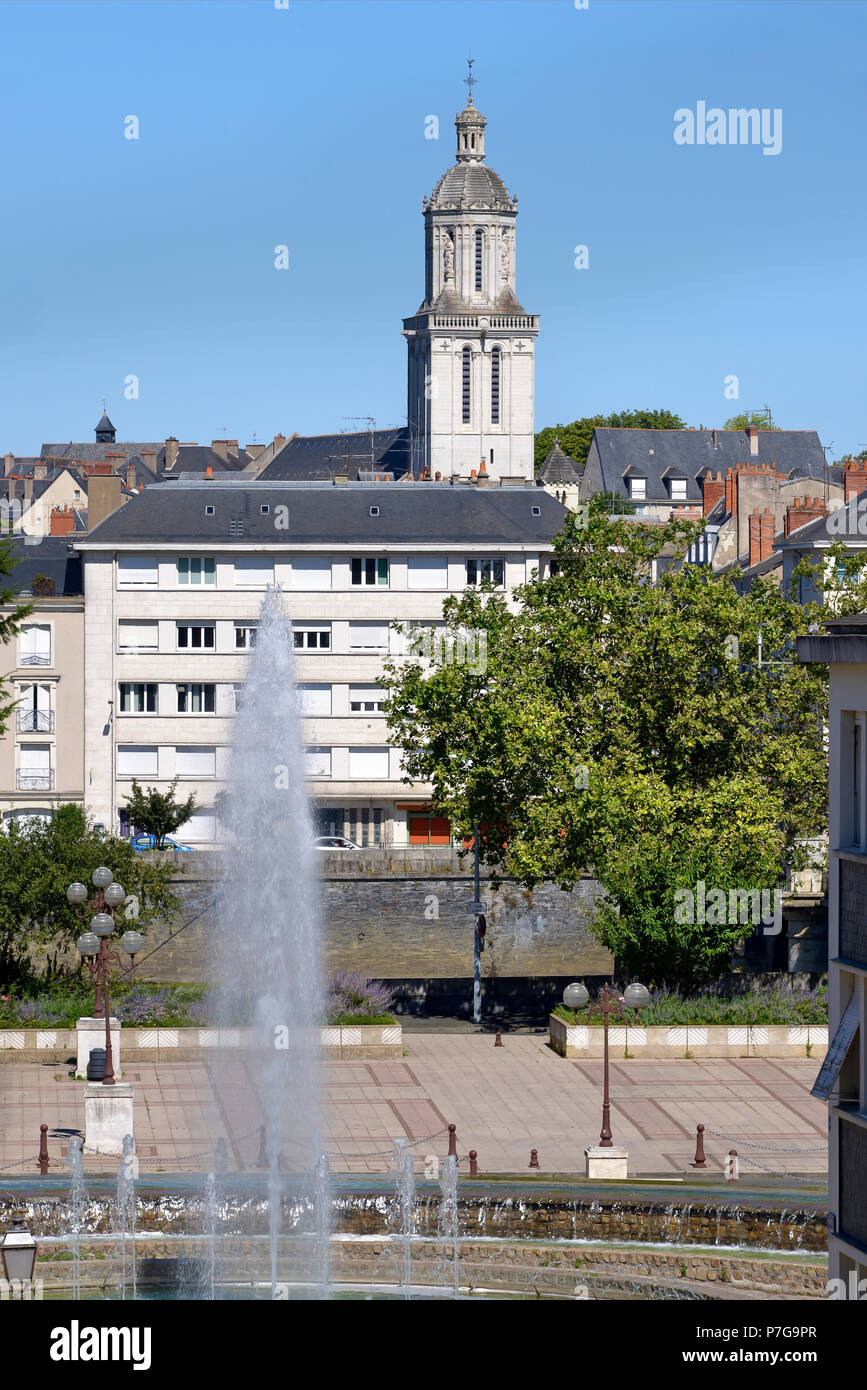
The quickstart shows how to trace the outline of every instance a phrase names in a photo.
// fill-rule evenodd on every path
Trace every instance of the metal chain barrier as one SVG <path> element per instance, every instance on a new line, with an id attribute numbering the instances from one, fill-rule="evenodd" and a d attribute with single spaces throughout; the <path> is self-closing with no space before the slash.
<path id="1" fill-rule="evenodd" d="M 705 1125 L 704 1133 L 718 1137 L 741 1147 L 750 1147 L 766 1153 L 797 1154 L 823 1153 L 827 1152 L 828 1147 L 827 1143 L 816 1147 L 788 1147 L 767 1145 L 716 1132 Z"/>
<path id="2" fill-rule="evenodd" d="M 350 1159 L 374 1157 L 393 1157 L 393 1147 L 386 1150 L 361 1153 L 342 1153 L 338 1151 L 325 1151 L 325 1156 L 330 1157 Z M 428 1142 L 448 1132 L 448 1127 L 446 1126 L 429 1135 L 405 1144 L 405 1148 L 409 1149 Z"/>

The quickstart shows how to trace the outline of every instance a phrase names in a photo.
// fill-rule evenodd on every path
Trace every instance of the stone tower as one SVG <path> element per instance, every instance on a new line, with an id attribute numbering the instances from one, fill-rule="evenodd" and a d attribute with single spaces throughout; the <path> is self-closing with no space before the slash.
<path id="1" fill-rule="evenodd" d="M 471 93 L 466 108 L 456 117 L 457 161 L 441 178 L 423 206 L 425 226 L 425 296 L 415 315 L 403 321 L 408 348 L 408 422 L 413 472 L 466 477 L 484 461 L 488 474 L 532 479 L 534 454 L 534 348 L 539 316 L 527 314 L 516 296 L 516 201 L 498 175 L 485 164 L 485 116 L 475 107 Z"/>

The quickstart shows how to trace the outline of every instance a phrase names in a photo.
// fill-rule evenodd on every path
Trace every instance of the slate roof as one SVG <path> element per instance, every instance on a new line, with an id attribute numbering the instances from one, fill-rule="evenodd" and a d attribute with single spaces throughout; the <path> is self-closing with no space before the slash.
<path id="1" fill-rule="evenodd" d="M 558 439 L 553 444 L 536 478 L 543 483 L 552 484 L 574 484 L 580 482 L 582 471 L 576 462 L 562 450 Z"/>
<path id="2" fill-rule="evenodd" d="M 258 480 L 270 482 L 281 481 L 330 481 L 333 477 L 347 475 L 354 479 L 358 471 L 389 472 L 396 478 L 408 472 L 410 446 L 409 431 L 403 426 L 386 430 L 374 430 L 373 435 L 373 464 L 371 464 L 371 431 L 292 438 L 258 476 Z"/>
<path id="3" fill-rule="evenodd" d="M 236 457 L 224 460 L 211 446 L 182 444 L 179 448 L 177 457 L 173 467 L 169 470 L 165 469 L 165 447 L 163 446 L 158 460 L 161 480 L 168 481 L 186 472 L 203 473 L 210 466 L 214 474 L 238 474 L 252 461 L 242 449 Z"/>
<path id="4" fill-rule="evenodd" d="M 65 443 L 43 443 L 41 447 L 41 459 L 46 460 L 53 458 L 82 462 L 104 462 L 107 454 L 124 454 L 125 461 L 140 459 L 143 451 L 157 452 L 158 457 L 165 452 L 164 442 L 129 442 L 119 441 L 115 443 L 71 442 Z"/>
<path id="5" fill-rule="evenodd" d="M 687 478 L 686 501 L 700 502 L 702 498 L 700 481 L 707 469 L 724 473 L 737 463 L 775 463 L 779 471 L 790 476 L 824 480 L 824 454 L 816 431 L 759 431 L 758 454 L 751 455 L 749 438 L 744 431 L 619 429 L 595 428 L 583 475 L 582 493 L 587 497 L 603 491 L 629 496 L 623 477 L 629 472 L 647 477 L 646 502 L 669 501 L 672 497 L 662 478 L 669 471 Z M 841 470 L 830 467 L 828 471 L 829 481 L 839 481 Z"/>
<path id="6" fill-rule="evenodd" d="M 548 544 L 562 527 L 567 510 L 534 484 L 496 489 L 423 482 L 402 488 L 393 484 L 270 484 L 262 480 L 246 483 L 214 479 L 202 482 L 184 479 L 147 488 L 96 527 L 80 545 L 84 551 L 121 545 L 216 545 L 236 549 L 265 541 L 288 550 L 300 545 L 347 544 L 370 548 L 408 544 L 454 546 L 489 543 L 531 547 Z M 288 527 L 276 529 L 276 506 L 288 507 Z M 214 506 L 214 516 L 206 515 L 205 506 Z M 377 516 L 370 515 L 371 505 L 380 508 Z"/>
<path id="7" fill-rule="evenodd" d="M 55 580 L 56 597 L 84 595 L 81 557 L 73 551 L 66 537 L 46 537 L 37 540 L 36 544 L 26 545 L 23 538 L 15 537 L 11 542 L 10 548 L 15 564 L 8 581 L 9 586 L 16 594 L 30 589 L 34 578 L 40 574 Z"/>
<path id="8" fill-rule="evenodd" d="M 841 529 L 835 533 L 833 530 L 829 531 L 827 523 L 830 518 L 820 517 L 791 533 L 789 537 L 782 537 L 775 540 L 775 549 L 800 549 L 815 543 L 830 545 L 834 540 L 842 540 L 849 547 L 867 546 L 867 535 L 861 535 L 849 528 L 844 530 L 845 522 L 841 517 L 839 523 Z M 833 511 L 830 516 L 835 516 Z"/>

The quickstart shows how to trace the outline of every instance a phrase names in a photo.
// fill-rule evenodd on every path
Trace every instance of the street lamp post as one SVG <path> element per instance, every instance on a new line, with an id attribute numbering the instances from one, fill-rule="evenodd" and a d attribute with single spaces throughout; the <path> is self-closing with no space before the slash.
<path id="1" fill-rule="evenodd" d="M 650 1003 L 650 995 L 645 986 L 635 983 L 628 986 L 621 998 L 611 992 L 606 980 L 595 1004 L 589 1005 L 589 993 L 582 983 L 569 984 L 564 991 L 563 999 L 566 1006 L 576 1010 L 587 1007 L 589 1014 L 596 1014 L 603 1019 L 603 1101 L 602 1124 L 599 1143 L 599 1148 L 613 1148 L 613 1142 L 610 1121 L 609 1063 L 609 1017 L 614 1014 L 623 1019 L 627 1018 L 627 1009 L 633 1009 L 637 1022 L 639 1010 Z"/>
<path id="2" fill-rule="evenodd" d="M 109 963 L 123 964 L 120 952 L 110 947 L 109 940 L 115 930 L 115 921 L 111 911 L 124 903 L 127 896 L 122 886 L 114 881 L 112 871 L 103 865 L 93 871 L 92 881 L 97 890 L 95 897 L 88 902 L 88 890 L 83 883 L 75 882 L 67 888 L 67 898 L 72 905 L 78 907 L 86 903 L 88 908 L 94 904 L 99 908 L 90 923 L 91 930 L 79 937 L 76 945 L 95 980 L 95 1018 L 105 1018 L 106 1055 L 103 1085 L 112 1087 L 115 1083 L 112 1053 L 108 972 Z M 145 941 L 137 931 L 126 931 L 118 944 L 131 956 L 133 967 L 136 953 L 140 951 Z"/>

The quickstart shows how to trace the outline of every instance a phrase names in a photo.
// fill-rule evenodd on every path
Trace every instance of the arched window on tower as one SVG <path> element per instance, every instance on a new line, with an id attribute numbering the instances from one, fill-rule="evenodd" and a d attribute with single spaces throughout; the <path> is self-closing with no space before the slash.
<path id="1" fill-rule="evenodd" d="M 480 292 L 483 288 L 483 266 L 484 244 L 484 233 L 481 229 L 477 229 L 475 235 L 475 290 Z"/>
<path id="2" fill-rule="evenodd" d="M 500 392 L 501 370 L 501 351 L 498 347 L 493 349 L 491 357 L 491 423 L 497 426 L 500 422 Z"/>
<path id="3" fill-rule="evenodd" d="M 468 425 L 471 421 L 471 381 L 472 353 L 471 348 L 468 346 L 463 349 L 462 360 L 462 422 Z"/>

